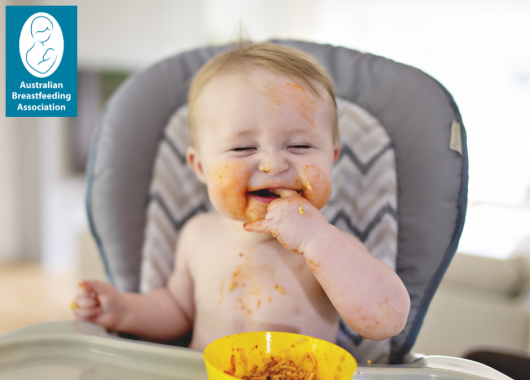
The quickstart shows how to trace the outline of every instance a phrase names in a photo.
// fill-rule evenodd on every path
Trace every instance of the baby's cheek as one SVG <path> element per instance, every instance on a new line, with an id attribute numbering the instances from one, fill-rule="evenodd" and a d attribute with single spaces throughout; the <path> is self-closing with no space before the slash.
<path id="1" fill-rule="evenodd" d="M 326 204 L 331 196 L 332 186 L 331 182 L 327 178 L 326 174 L 316 165 L 308 165 L 304 167 L 303 172 L 300 177 L 304 189 L 303 192 L 303 197 L 305 198 L 318 209 L 323 208 Z"/>
<path id="2" fill-rule="evenodd" d="M 221 213 L 236 220 L 249 221 L 254 221 L 265 218 L 267 206 L 247 196 L 247 188 L 250 172 L 242 162 L 226 162 L 224 163 L 217 163 L 213 165 L 209 172 L 209 176 L 208 191 L 210 199 L 215 208 Z"/>

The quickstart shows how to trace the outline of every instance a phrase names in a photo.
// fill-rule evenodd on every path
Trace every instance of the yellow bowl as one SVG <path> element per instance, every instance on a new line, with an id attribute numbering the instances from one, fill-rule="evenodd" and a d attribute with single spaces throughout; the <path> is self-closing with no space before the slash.
<path id="1" fill-rule="evenodd" d="M 311 337 L 297 334 L 278 332 L 249 332 L 227 336 L 213 342 L 206 347 L 203 354 L 209 380 L 234 380 L 233 376 L 227 374 L 223 371 L 231 369 L 231 356 L 235 355 L 236 367 L 235 377 L 241 377 L 244 373 L 244 366 L 241 357 L 241 352 L 237 349 L 242 349 L 247 360 L 249 371 L 255 363 L 260 368 L 264 363 L 263 359 L 271 355 L 287 358 L 287 349 L 292 360 L 298 363 L 304 353 L 312 353 L 317 361 L 317 371 L 316 376 L 321 380 L 350 380 L 357 367 L 355 359 L 347 351 L 336 345 L 326 341 Z M 302 366 L 304 370 L 311 370 L 313 367 L 310 360 L 305 360 Z"/>

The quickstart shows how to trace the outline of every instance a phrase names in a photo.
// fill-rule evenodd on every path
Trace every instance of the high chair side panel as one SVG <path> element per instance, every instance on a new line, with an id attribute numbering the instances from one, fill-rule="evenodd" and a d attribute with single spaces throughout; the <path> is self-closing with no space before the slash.
<path id="1" fill-rule="evenodd" d="M 227 47 L 200 49 L 172 57 L 132 76 L 113 95 L 107 104 L 100 121 L 92 143 L 88 171 L 88 188 L 86 198 L 87 212 L 91 231 L 96 240 L 109 279 L 121 291 L 130 291 L 135 292 L 139 291 L 141 256 L 150 184 L 156 152 L 165 126 L 173 111 L 186 102 L 189 85 L 192 77 L 206 61 Z"/>

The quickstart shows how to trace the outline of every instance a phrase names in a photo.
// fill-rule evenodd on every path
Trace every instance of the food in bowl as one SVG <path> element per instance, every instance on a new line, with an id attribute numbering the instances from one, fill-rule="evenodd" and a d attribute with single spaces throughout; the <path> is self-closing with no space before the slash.
<path id="1" fill-rule="evenodd" d="M 315 357 L 312 353 L 308 352 L 302 355 L 300 362 L 296 363 L 291 359 L 289 349 L 285 358 L 278 356 L 263 359 L 264 363 L 260 368 L 255 363 L 249 371 L 248 360 L 245 356 L 244 350 L 238 349 L 241 353 L 241 360 L 243 363 L 243 375 L 237 378 L 245 380 L 285 379 L 319 380 L 316 375 L 317 365 L 317 361 Z M 224 370 L 225 373 L 234 376 L 236 372 L 236 360 L 235 355 L 231 355 L 231 368 L 228 370 Z M 310 370 L 304 370 L 302 366 L 306 359 L 311 361 L 312 367 Z"/>
<path id="2" fill-rule="evenodd" d="M 275 332 L 252 332 L 231 335 L 212 342 L 205 350 L 203 355 L 210 380 L 227 380 L 237 378 L 247 380 L 288 380 L 292 379 L 305 380 L 350 380 L 357 366 L 355 359 L 345 350 L 329 342 L 315 338 L 296 334 Z"/>

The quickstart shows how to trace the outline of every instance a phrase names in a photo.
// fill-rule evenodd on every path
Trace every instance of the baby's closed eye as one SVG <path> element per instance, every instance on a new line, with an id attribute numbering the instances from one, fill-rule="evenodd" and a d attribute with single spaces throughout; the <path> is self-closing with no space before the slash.
<path id="1" fill-rule="evenodd" d="M 238 152 L 242 152 L 256 150 L 258 149 L 255 147 L 236 147 L 238 148 L 233 148 L 232 151 Z M 287 147 L 290 149 L 308 149 L 312 147 L 310 145 L 300 144 L 298 145 L 291 145 Z"/>
<path id="2" fill-rule="evenodd" d="M 308 145 L 292 145 L 287 148 L 302 149 L 308 149 L 312 147 Z"/>

